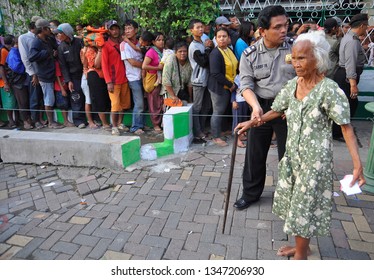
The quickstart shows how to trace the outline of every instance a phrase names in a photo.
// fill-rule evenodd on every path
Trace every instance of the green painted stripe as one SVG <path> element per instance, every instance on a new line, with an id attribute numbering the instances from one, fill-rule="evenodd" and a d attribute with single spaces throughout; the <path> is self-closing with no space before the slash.
<path id="1" fill-rule="evenodd" d="M 183 113 L 176 114 L 173 116 L 174 136 L 175 139 L 183 137 L 189 134 L 190 120 L 188 111 Z"/>
<path id="2" fill-rule="evenodd" d="M 122 158 L 123 166 L 126 167 L 140 160 L 140 138 L 138 138 L 122 145 Z"/>
<path id="3" fill-rule="evenodd" d="M 153 144 L 155 148 L 157 153 L 157 157 L 160 157 L 172 154 L 174 153 L 174 149 L 173 145 L 174 141 L 169 139 L 165 139 L 164 142 L 160 143 L 155 143 Z"/>

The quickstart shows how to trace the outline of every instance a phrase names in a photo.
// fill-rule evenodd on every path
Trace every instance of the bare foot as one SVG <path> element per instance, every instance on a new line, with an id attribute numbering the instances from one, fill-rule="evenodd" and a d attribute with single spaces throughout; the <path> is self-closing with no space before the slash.
<path id="1" fill-rule="evenodd" d="M 278 256 L 291 257 L 295 255 L 296 251 L 296 247 L 292 246 L 286 246 L 288 245 L 284 246 L 283 246 L 278 249 L 277 254 Z M 310 247 L 308 247 L 307 256 L 311 255 L 311 251 Z"/>

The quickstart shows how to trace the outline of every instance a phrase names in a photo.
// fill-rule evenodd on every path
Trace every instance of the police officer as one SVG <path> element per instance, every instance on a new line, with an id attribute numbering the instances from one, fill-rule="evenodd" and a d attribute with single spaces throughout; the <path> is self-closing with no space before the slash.
<path id="1" fill-rule="evenodd" d="M 290 60 L 291 46 L 286 40 L 286 36 L 288 28 L 288 18 L 286 12 L 282 6 L 278 5 L 274 6 L 268 6 L 261 11 L 258 17 L 258 25 L 262 38 L 244 51 L 240 61 L 240 89 L 243 96 L 247 102 L 252 108 L 252 113 L 251 118 L 261 119 L 262 114 L 270 110 L 273 100 L 285 83 L 296 75 Z M 259 200 L 264 188 L 266 173 L 266 160 L 273 133 L 277 135 L 278 153 L 278 158 L 281 159 L 285 151 L 285 145 L 287 134 L 287 129 L 286 120 L 279 118 L 258 127 L 250 129 L 248 133 L 248 138 L 243 175 L 243 193 L 241 198 L 234 203 L 234 207 L 239 210 L 246 209 L 254 202 Z"/>
<path id="2" fill-rule="evenodd" d="M 358 101 L 357 97 L 359 93 L 357 85 L 358 85 L 366 60 L 365 52 L 361 44 L 359 37 L 360 36 L 366 35 L 366 31 L 368 26 L 368 14 L 356 14 L 351 20 L 349 24 L 351 28 L 344 36 L 341 41 L 339 49 L 339 67 L 335 73 L 334 80 L 345 93 L 349 101 L 351 117 L 354 116 L 358 106 Z M 344 141 L 340 126 L 333 123 L 333 140 Z"/>

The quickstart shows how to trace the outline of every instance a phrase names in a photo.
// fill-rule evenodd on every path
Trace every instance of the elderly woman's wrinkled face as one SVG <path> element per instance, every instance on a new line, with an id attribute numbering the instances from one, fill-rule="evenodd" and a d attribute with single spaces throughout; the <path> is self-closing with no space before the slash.
<path id="1" fill-rule="evenodd" d="M 308 41 L 300 41 L 293 46 L 292 51 L 292 64 L 295 69 L 297 76 L 302 77 L 307 77 L 312 75 L 317 74 L 317 61 L 314 55 L 313 48 L 312 44 Z"/>
<path id="2" fill-rule="evenodd" d="M 179 62 L 180 61 L 186 61 L 188 56 L 188 54 L 187 56 L 188 51 L 186 46 L 183 46 L 178 49 L 177 49 L 175 54 Z"/>

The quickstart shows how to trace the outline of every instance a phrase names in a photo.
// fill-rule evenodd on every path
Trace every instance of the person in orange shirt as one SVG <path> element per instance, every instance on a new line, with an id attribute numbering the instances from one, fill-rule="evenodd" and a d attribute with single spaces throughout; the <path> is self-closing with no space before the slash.
<path id="1" fill-rule="evenodd" d="M 120 53 L 121 33 L 119 24 L 114 20 L 107 21 L 107 28 L 109 33 L 109 37 L 102 49 L 102 59 L 101 64 L 111 103 L 112 133 L 112 135 L 120 136 L 120 130 L 127 132 L 130 129 L 123 124 L 124 110 L 130 109 L 131 105 L 130 96 L 130 91 L 123 61 L 122 62 Z"/>

